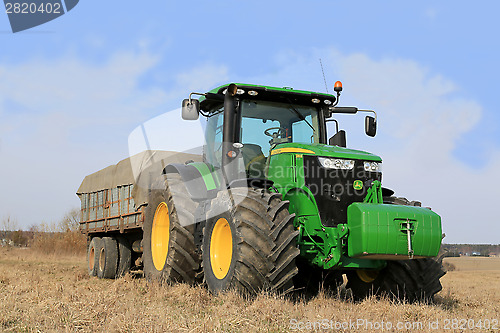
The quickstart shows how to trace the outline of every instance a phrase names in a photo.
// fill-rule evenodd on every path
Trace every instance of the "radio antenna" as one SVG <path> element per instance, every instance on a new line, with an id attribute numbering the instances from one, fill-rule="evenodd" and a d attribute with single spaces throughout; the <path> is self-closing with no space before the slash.
<path id="1" fill-rule="evenodd" d="M 319 58 L 321 68 L 322 72 L 325 85 L 326 91 L 329 94 L 328 88 L 325 75 L 323 67 L 321 58 Z"/>

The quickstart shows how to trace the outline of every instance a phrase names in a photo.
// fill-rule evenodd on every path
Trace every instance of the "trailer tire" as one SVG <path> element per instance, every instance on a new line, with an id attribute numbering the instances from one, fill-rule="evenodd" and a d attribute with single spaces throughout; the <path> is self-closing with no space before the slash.
<path id="1" fill-rule="evenodd" d="M 232 207 L 227 193 L 221 191 L 217 198 L 213 200 L 208 216 L 213 216 L 206 221 L 203 234 L 202 257 L 203 269 L 206 282 L 210 291 L 215 294 L 231 289 L 234 289 L 243 294 L 254 295 L 261 290 L 265 290 L 286 293 L 294 289 L 293 278 L 298 272 L 295 262 L 296 258 L 300 252 L 296 246 L 296 237 L 298 233 L 293 226 L 294 214 L 290 214 L 288 210 L 289 201 L 281 201 L 281 195 L 269 192 L 261 189 L 247 188 L 235 188 L 230 190 L 237 205 Z"/>
<path id="2" fill-rule="evenodd" d="M 99 252 L 99 256 L 97 274 L 98 277 L 101 278 L 111 279 L 116 277 L 117 268 L 118 264 L 118 257 L 119 257 L 117 240 L 113 237 L 102 237 L 102 246 Z"/>
<path id="3" fill-rule="evenodd" d="M 128 239 L 122 236 L 117 237 L 119 255 L 118 266 L 116 276 L 119 277 L 123 276 L 130 271 L 131 267 L 132 251 L 131 245 Z"/>
<path id="4" fill-rule="evenodd" d="M 143 243 L 143 253 L 144 273 L 147 279 L 170 283 L 175 282 L 184 282 L 192 284 L 197 281 L 196 276 L 200 266 L 200 258 L 196 251 L 194 240 L 194 212 L 197 206 L 191 199 L 179 174 L 169 174 L 167 182 L 167 176 L 160 177 L 153 185 L 145 212 Z M 181 218 L 190 223 L 181 224 Z"/>
<path id="5" fill-rule="evenodd" d="M 99 255 L 100 252 L 102 247 L 102 239 L 99 237 L 93 237 L 90 242 L 88 247 L 87 256 L 87 260 L 88 272 L 90 276 L 97 276 L 98 267 Z"/>

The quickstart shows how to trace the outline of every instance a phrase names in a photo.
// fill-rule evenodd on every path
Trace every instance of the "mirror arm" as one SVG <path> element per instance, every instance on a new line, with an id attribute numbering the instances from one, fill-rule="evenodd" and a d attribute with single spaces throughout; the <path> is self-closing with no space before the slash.
<path id="1" fill-rule="evenodd" d="M 193 103 L 191 102 L 192 98 L 192 95 L 206 96 L 206 94 L 204 93 L 191 92 L 189 95 L 189 104 Z"/>
<path id="2" fill-rule="evenodd" d="M 377 121 L 377 113 L 373 110 L 358 110 L 358 112 L 373 113 L 375 116 L 375 121 Z"/>

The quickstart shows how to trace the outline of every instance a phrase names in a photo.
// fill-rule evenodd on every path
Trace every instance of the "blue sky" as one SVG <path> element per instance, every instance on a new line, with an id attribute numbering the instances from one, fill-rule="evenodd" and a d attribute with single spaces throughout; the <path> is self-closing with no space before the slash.
<path id="1" fill-rule="evenodd" d="M 7 14 L 0 14 L 0 148 L 1 173 L 0 219 L 9 215 L 17 219 L 21 227 L 58 220 L 70 208 L 80 204 L 74 194 L 84 176 L 128 156 L 127 137 L 141 123 L 179 106 L 190 91 L 204 91 L 230 81 L 273 85 L 324 91 L 324 85 L 318 58 L 322 58 L 330 90 L 337 79 L 343 81 L 345 90 L 340 104 L 376 109 L 379 114 L 379 134 L 374 140 L 364 137 L 361 130 L 362 122 L 345 121 L 360 128 L 347 135 L 351 148 L 363 148 L 381 155 L 384 160 L 384 182 L 399 194 L 424 203 L 442 214 L 447 242 L 499 242 L 500 229 L 494 208 L 496 204 L 497 170 L 500 166 L 500 115 L 497 111 L 499 28 L 497 2 L 433 1 L 408 2 L 398 1 L 342 1 L 164 2 L 143 3 L 106 1 L 102 2 L 81 1 L 72 11 L 51 22 L 24 32 L 11 34 Z M 25 205 L 29 196 L 31 209 Z"/>

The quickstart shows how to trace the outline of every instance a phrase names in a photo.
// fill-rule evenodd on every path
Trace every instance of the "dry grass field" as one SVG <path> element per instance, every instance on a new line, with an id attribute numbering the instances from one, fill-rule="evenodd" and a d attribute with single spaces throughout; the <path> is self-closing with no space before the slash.
<path id="1" fill-rule="evenodd" d="M 436 305 L 395 303 L 387 300 L 368 299 L 359 303 L 323 293 L 309 300 L 293 300 L 263 293 L 255 299 L 246 299 L 233 293 L 213 297 L 202 287 L 190 287 L 186 285 L 162 286 L 146 282 L 145 279 L 127 276 L 118 280 L 98 280 L 87 275 L 84 256 L 63 256 L 13 248 L 0 248 L 0 331 L 7 332 L 201 332 L 249 332 L 336 331 L 344 327 L 347 331 L 366 332 L 388 331 L 429 332 L 446 332 L 463 331 L 459 326 L 478 325 L 488 329 L 474 329 L 483 332 L 499 332 L 500 326 L 493 321 L 500 319 L 500 270 L 470 270 L 474 263 L 463 263 L 469 269 L 461 269 L 461 262 L 454 263 L 458 269 L 448 273 L 442 280 L 444 288 L 437 298 Z M 491 261 L 494 266 L 498 261 Z"/>
<path id="2" fill-rule="evenodd" d="M 454 266 L 456 270 L 463 271 L 476 271 L 493 270 L 500 271 L 500 258 L 476 257 L 451 257 L 444 259 L 446 263 L 450 263 Z"/>

